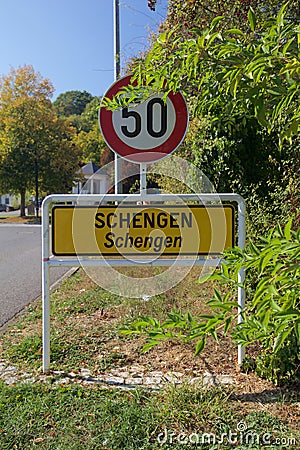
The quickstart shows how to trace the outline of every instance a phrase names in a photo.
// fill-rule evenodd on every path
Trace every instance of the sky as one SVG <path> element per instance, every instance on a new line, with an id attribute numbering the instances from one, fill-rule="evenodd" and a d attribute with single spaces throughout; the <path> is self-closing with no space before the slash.
<path id="1" fill-rule="evenodd" d="M 114 81 L 114 27 L 113 23 L 114 13 L 114 0 L 0 0 L 0 76 L 8 74 L 11 66 L 15 68 L 25 65 L 32 65 L 35 71 L 51 81 L 55 89 L 53 100 L 60 94 L 72 90 L 86 91 L 95 96 L 102 96 Z M 156 31 L 158 26 L 165 19 L 167 8 L 167 0 L 158 0 L 156 11 L 152 13 L 147 5 L 147 0 L 119 0 L 120 26 L 121 70 L 124 68 L 128 59 L 149 47 L 149 31 Z"/>

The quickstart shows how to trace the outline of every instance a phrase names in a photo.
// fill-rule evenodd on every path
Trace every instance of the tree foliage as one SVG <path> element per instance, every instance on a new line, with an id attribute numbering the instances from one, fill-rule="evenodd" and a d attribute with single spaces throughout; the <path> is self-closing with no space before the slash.
<path id="1" fill-rule="evenodd" d="M 9 107 L 12 102 L 20 100 L 24 98 L 32 98 L 38 101 L 49 101 L 53 94 L 54 88 L 51 82 L 47 79 L 43 78 L 39 72 L 35 72 L 32 66 L 28 65 L 25 65 L 16 69 L 11 67 L 9 74 L 1 77 L 0 82 L 0 86 L 1 90 L 0 94 L 0 105 L 1 109 Z"/>
<path id="2" fill-rule="evenodd" d="M 292 1 L 280 9 L 281 2 L 250 2 L 255 10 L 245 6 L 245 20 L 238 24 L 228 22 L 228 14 L 213 16 L 217 5 L 230 7 L 231 2 L 219 2 L 171 1 L 168 18 L 164 26 L 164 31 L 153 44 L 152 48 L 145 58 L 137 59 L 133 65 L 134 78 L 140 87 L 138 93 L 131 87 L 107 106 L 113 108 L 136 102 L 155 91 L 168 90 L 183 91 L 187 100 L 190 112 L 190 124 L 186 140 L 176 152 L 195 163 L 210 179 L 219 191 L 236 191 L 248 198 L 255 192 L 259 202 L 273 201 L 275 192 L 282 204 L 289 200 L 286 194 L 289 185 L 294 190 L 297 185 L 296 173 L 299 169 L 300 148 L 299 131 L 299 4 Z M 184 28 L 182 16 L 186 14 L 188 19 Z M 207 7 L 211 9 L 211 16 L 206 12 Z"/>
<path id="3" fill-rule="evenodd" d="M 58 115 L 68 117 L 74 115 L 78 115 L 82 114 L 86 107 L 88 103 L 89 103 L 93 100 L 93 96 L 86 91 L 82 91 L 72 90 L 61 94 L 56 99 L 53 104 L 57 110 Z"/>
<path id="4" fill-rule="evenodd" d="M 73 142 L 81 149 L 82 157 L 82 161 L 85 162 L 94 161 L 99 166 L 101 158 L 103 153 L 107 147 L 100 132 L 99 126 L 97 122 L 95 122 L 90 130 L 86 131 L 82 130 L 73 137 Z"/>
<path id="5" fill-rule="evenodd" d="M 100 131 L 98 120 L 98 110 L 101 99 L 96 96 L 94 97 L 85 91 L 84 92 L 76 91 L 71 91 L 60 95 L 54 104 L 61 118 L 66 118 L 65 109 L 61 107 L 57 107 L 57 100 L 67 103 L 66 101 L 72 98 L 73 103 L 78 105 L 81 104 L 81 108 L 71 108 L 67 110 L 71 113 L 66 117 L 69 123 L 76 131 L 73 137 L 73 142 L 75 146 L 78 146 L 81 151 L 82 159 L 81 157 L 82 162 L 88 162 L 92 160 L 98 165 L 100 164 L 100 160 L 106 147 Z"/>
<path id="6" fill-rule="evenodd" d="M 226 2 L 186 1 L 172 0 L 170 5 L 168 17 L 161 34 L 146 57 L 136 61 L 133 80 L 140 86 L 137 92 L 131 86 L 109 105 L 113 108 L 140 101 L 154 92 L 182 90 L 186 95 L 191 113 L 190 128 L 185 142 L 179 150 L 181 154 L 196 163 L 215 183 L 219 191 L 232 189 L 247 196 L 251 218 L 255 217 L 252 240 L 245 251 L 238 248 L 229 249 L 223 255 L 226 263 L 208 279 L 222 284 L 221 289 L 214 287 L 214 296 L 208 303 L 210 313 L 194 318 L 190 312 L 172 311 L 163 322 L 153 317 L 144 317 L 122 329 L 124 335 L 144 333 L 149 339 L 143 350 L 149 350 L 163 339 L 195 341 L 195 354 L 200 354 L 209 338 L 217 340 L 228 333 L 235 342 L 245 346 L 255 345 L 254 359 L 246 359 L 245 366 L 253 366 L 258 374 L 279 384 L 299 377 L 300 348 L 299 261 L 300 236 L 299 225 L 299 167 L 300 145 L 299 126 L 300 122 L 299 101 L 300 68 L 299 55 L 299 2 L 293 1 L 283 5 L 281 1 L 261 2 L 256 1 Z M 246 306 L 242 324 L 236 324 L 239 308 L 234 293 L 239 285 L 238 272 L 246 268 Z M 290 219 L 284 227 L 278 226 L 264 236 L 259 235 L 262 221 L 275 222 L 292 212 L 295 218 L 294 229 Z"/>
<path id="7" fill-rule="evenodd" d="M 231 132 L 244 125 L 248 119 L 255 119 L 260 127 L 268 133 L 275 131 L 278 136 L 278 143 L 280 147 L 285 139 L 290 141 L 293 136 L 298 134 L 300 121 L 299 100 L 300 85 L 299 34 L 299 25 L 284 18 L 289 4 L 285 4 L 275 18 L 269 18 L 259 23 L 253 9 L 248 10 L 248 24 L 250 32 L 246 33 L 240 28 L 221 29 L 220 25 L 224 19 L 223 15 L 215 17 L 207 29 L 194 28 L 192 37 L 184 40 L 175 28 L 161 34 L 145 59 L 138 62 L 133 79 L 137 81 L 139 86 L 148 86 L 151 91 L 181 91 L 193 99 L 194 115 L 209 114 L 217 127 Z M 124 104 L 137 100 L 134 90 L 128 87 L 126 96 L 119 94 Z"/>
<path id="8" fill-rule="evenodd" d="M 204 30 L 209 27 L 212 20 L 216 17 L 223 16 L 224 20 L 222 21 L 221 28 L 225 29 L 238 27 L 247 32 L 249 28 L 247 17 L 250 7 L 255 10 L 259 20 L 269 17 L 275 17 L 283 3 L 281 0 L 238 0 L 234 1 L 228 0 L 170 0 L 169 5 L 166 23 L 163 25 L 166 29 L 170 30 L 175 27 L 179 27 L 181 35 L 185 38 L 192 37 L 193 33 L 192 28 L 196 27 L 199 29 Z M 289 3 L 289 20 L 295 22 L 299 21 L 300 15 L 300 9 L 298 0 L 291 0 Z"/>
<path id="9" fill-rule="evenodd" d="M 71 188 L 79 158 L 78 149 L 70 142 L 75 131 L 64 119 L 58 118 L 50 100 L 53 90 L 51 83 L 47 79 L 43 79 L 40 74 L 35 72 L 32 66 L 25 66 L 17 69 L 12 69 L 8 75 L 2 76 L 0 84 L 0 182 L 2 189 L 21 194 L 21 214 L 24 214 L 25 193 L 33 189 L 35 182 L 35 172 L 38 167 L 40 186 L 44 192 L 66 192 Z"/>

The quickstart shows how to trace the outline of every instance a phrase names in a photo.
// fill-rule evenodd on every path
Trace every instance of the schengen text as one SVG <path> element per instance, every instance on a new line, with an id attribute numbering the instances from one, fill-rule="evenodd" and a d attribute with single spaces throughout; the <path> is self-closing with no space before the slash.
<path id="1" fill-rule="evenodd" d="M 183 243 L 182 229 L 189 229 L 193 227 L 193 214 L 189 211 L 170 211 L 166 212 L 159 209 L 158 210 L 126 211 L 118 210 L 107 212 L 98 211 L 95 216 L 95 229 L 104 232 L 104 238 L 103 245 L 109 251 L 130 252 L 134 251 L 141 252 L 160 253 L 167 249 L 172 253 L 180 251 Z M 154 230 L 163 232 L 158 235 Z"/>
<path id="2" fill-rule="evenodd" d="M 140 236 L 134 237 L 129 235 L 129 233 L 126 233 L 125 237 L 121 236 L 117 236 L 112 232 L 108 232 L 105 237 L 106 239 L 104 246 L 109 249 L 114 247 L 114 246 L 118 249 L 124 249 L 133 248 L 139 249 L 148 250 L 152 249 L 155 253 L 159 253 L 165 248 L 169 248 L 180 249 L 182 245 L 182 236 L 174 236 L 176 237 L 168 236 L 154 236 L 156 237 L 148 236 Z"/>
<path id="3" fill-rule="evenodd" d="M 144 228 L 157 229 L 155 228 L 163 229 L 168 227 L 171 228 L 182 228 L 186 227 L 191 228 L 192 224 L 193 216 L 191 212 L 188 213 L 184 212 L 173 212 L 167 213 L 162 211 L 158 212 L 150 212 L 146 211 L 136 212 L 125 212 L 121 211 L 119 212 L 111 212 L 107 214 L 103 212 L 98 212 L 95 217 L 95 228 L 100 229 L 106 227 L 111 229 L 116 228 Z"/>

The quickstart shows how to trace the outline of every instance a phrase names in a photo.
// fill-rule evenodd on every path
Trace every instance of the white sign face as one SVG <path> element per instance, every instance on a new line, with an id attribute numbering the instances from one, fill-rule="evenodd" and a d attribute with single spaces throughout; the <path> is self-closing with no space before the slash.
<path id="1" fill-rule="evenodd" d="M 113 111 L 112 118 L 114 130 L 119 138 L 127 145 L 139 150 L 151 150 L 164 144 L 170 137 L 174 130 L 176 122 L 176 114 L 173 104 L 168 97 L 166 102 L 162 99 L 163 93 L 159 96 L 152 97 L 133 108 L 125 108 Z"/>
<path id="2" fill-rule="evenodd" d="M 156 161 L 172 153 L 181 143 L 186 133 L 188 121 L 188 112 L 185 100 L 181 93 L 169 93 L 165 101 L 163 98 L 164 93 L 152 95 L 145 101 L 133 107 L 126 107 L 118 110 L 112 111 L 105 108 L 100 108 L 99 119 L 101 132 L 108 146 L 119 155 L 130 161 L 138 163 L 148 163 Z M 110 87 L 105 96 L 111 99 L 131 83 L 131 76 L 129 75 L 119 80 Z"/>

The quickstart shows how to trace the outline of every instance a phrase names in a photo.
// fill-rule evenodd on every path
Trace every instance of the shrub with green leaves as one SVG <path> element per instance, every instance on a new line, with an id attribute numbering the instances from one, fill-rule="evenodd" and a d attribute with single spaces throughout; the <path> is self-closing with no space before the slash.
<path id="1" fill-rule="evenodd" d="M 261 238 L 258 246 L 251 243 L 245 253 L 238 248 L 230 249 L 225 255 L 227 265 L 223 265 L 220 274 L 215 274 L 212 278 L 221 280 L 226 283 L 237 285 L 237 272 L 244 266 L 249 277 L 246 283 L 248 297 L 244 315 L 244 322 L 233 329 L 232 338 L 238 343 L 246 346 L 252 343 L 259 343 L 261 350 L 256 360 L 256 371 L 261 375 L 277 383 L 299 375 L 300 347 L 300 230 L 294 232 L 291 228 L 292 224 L 290 220 L 283 229 L 279 226 L 271 231 L 266 238 Z"/>
<path id="2" fill-rule="evenodd" d="M 190 313 L 172 312 L 163 323 L 151 317 L 143 318 L 120 331 L 124 334 L 145 333 L 148 337 L 148 341 L 143 350 L 147 351 L 163 339 L 179 339 L 184 342 L 196 340 L 196 356 L 204 349 L 208 336 L 212 336 L 217 342 L 221 333 L 225 334 L 229 333 L 234 342 L 244 346 L 255 343 L 259 346 L 259 354 L 252 363 L 260 376 L 267 378 L 277 384 L 299 376 L 300 352 L 300 231 L 292 231 L 292 221 L 290 220 L 283 229 L 279 226 L 271 230 L 266 238 L 262 237 L 257 245 L 251 243 L 245 252 L 238 247 L 227 250 L 224 254 L 225 261 L 219 270 L 213 274 L 199 280 L 200 282 L 215 281 L 224 285 L 225 289 L 214 289 L 214 298 L 207 303 L 212 312 L 194 318 Z M 234 295 L 239 285 L 238 274 L 243 267 L 246 272 L 246 306 L 242 314 L 244 321 L 240 324 L 236 324 L 239 308 Z"/>

